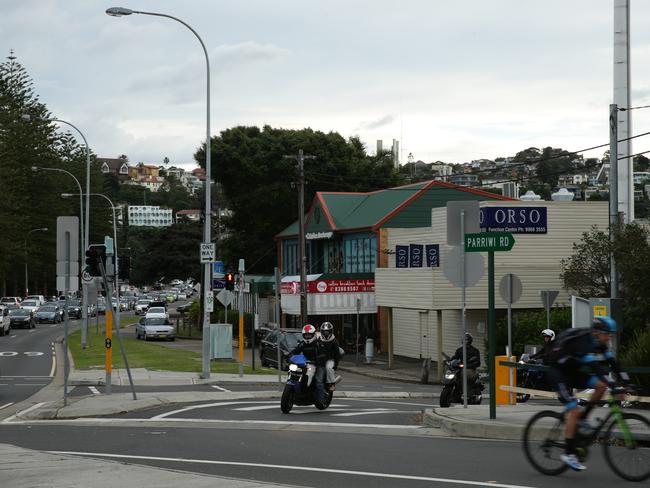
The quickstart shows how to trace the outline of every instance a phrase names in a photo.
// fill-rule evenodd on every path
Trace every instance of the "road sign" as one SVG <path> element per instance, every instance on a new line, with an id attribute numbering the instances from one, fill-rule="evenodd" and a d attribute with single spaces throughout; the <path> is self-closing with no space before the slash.
<path id="1" fill-rule="evenodd" d="M 93 278 L 85 269 L 82 274 L 82 280 L 86 282 L 92 282 L 94 278 Z"/>
<path id="2" fill-rule="evenodd" d="M 205 298 L 205 307 L 207 312 L 213 312 L 214 310 L 214 297 L 212 293 L 208 293 Z"/>
<path id="3" fill-rule="evenodd" d="M 479 205 L 478 201 L 451 201 L 447 203 L 447 244 L 457 246 L 461 245 L 463 239 L 461 235 L 460 222 L 461 209 L 464 212 L 463 226 L 465 233 L 470 232 L 480 232 L 479 219 Z"/>
<path id="4" fill-rule="evenodd" d="M 226 285 L 226 281 L 223 279 L 214 279 L 213 277 L 213 289 L 225 289 Z"/>
<path id="5" fill-rule="evenodd" d="M 500 281 L 499 287 L 500 295 L 504 302 L 508 304 L 512 304 L 517 302 L 521 296 L 522 292 L 522 284 L 520 279 L 515 275 L 511 273 L 504 275 Z"/>
<path id="6" fill-rule="evenodd" d="M 211 263 L 215 261 L 215 244 L 211 243 L 201 243 L 200 248 L 200 261 L 202 264 Z"/>
<path id="7" fill-rule="evenodd" d="M 225 269 L 223 261 L 218 260 L 213 263 L 213 278 L 223 278 L 225 274 Z"/>
<path id="8" fill-rule="evenodd" d="M 546 310 L 549 311 L 551 307 L 559 293 L 559 291 L 549 290 L 543 290 L 545 291 L 541 291 L 541 296 L 542 302 Z"/>
<path id="9" fill-rule="evenodd" d="M 463 281 L 461 275 L 460 250 L 460 246 L 455 246 L 446 252 L 443 262 L 443 271 L 446 278 L 455 286 L 460 287 Z M 473 253 L 465 255 L 465 287 L 471 287 L 477 284 L 484 274 L 484 259 L 481 254 Z"/>
<path id="10" fill-rule="evenodd" d="M 492 251 L 496 252 L 505 251 L 510 251 L 515 243 L 515 240 L 512 234 L 507 232 L 483 232 L 481 233 L 475 233 L 465 234 L 465 252 L 487 252 Z"/>
<path id="11" fill-rule="evenodd" d="M 228 290 L 224 289 L 217 294 L 217 299 L 226 307 L 231 304 L 234 298 L 234 294 Z"/>

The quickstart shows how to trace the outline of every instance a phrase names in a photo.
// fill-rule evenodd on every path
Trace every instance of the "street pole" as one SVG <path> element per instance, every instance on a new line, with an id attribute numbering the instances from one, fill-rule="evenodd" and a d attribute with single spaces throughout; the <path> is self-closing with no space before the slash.
<path id="1" fill-rule="evenodd" d="M 239 335 L 239 376 L 243 378 L 244 372 L 244 352 L 245 348 L 244 325 L 244 272 L 244 259 L 239 259 L 238 282 L 239 286 L 238 295 L 238 317 L 239 329 L 238 327 Z"/>
<path id="2" fill-rule="evenodd" d="M 610 245 L 613 245 L 615 238 L 615 230 L 619 222 L 618 213 L 618 106 L 615 104 L 610 104 L 609 116 L 610 156 L 609 187 L 609 231 Z M 610 297 L 615 300 L 618 296 L 618 275 L 613 248 L 610 251 Z"/>
<path id="3" fill-rule="evenodd" d="M 467 408 L 468 403 L 467 374 L 467 359 L 466 336 L 467 331 L 466 316 L 466 279 L 465 242 L 465 210 L 460 209 L 460 234 L 461 238 L 460 251 L 461 283 L 461 310 L 462 332 L 462 343 L 463 365 L 462 377 L 463 385 L 463 408 Z"/>
<path id="4" fill-rule="evenodd" d="M 279 333 L 281 323 L 280 314 L 280 294 L 281 280 L 278 266 L 274 268 L 275 286 L 275 316 L 276 328 Z M 276 347 L 277 352 L 278 380 L 279 390 L 282 391 L 283 387 L 282 381 L 281 358 L 281 353 L 279 345 L 280 336 L 278 334 L 278 347 Z"/>
<path id="5" fill-rule="evenodd" d="M 211 151 L 210 128 L 210 66 L 208 53 L 203 41 L 196 31 L 188 24 L 180 19 L 170 15 L 155 12 L 137 11 L 120 7 L 113 7 L 106 10 L 107 15 L 118 17 L 134 14 L 140 14 L 168 18 L 180 23 L 190 30 L 200 43 L 205 57 L 206 65 L 206 140 L 205 144 L 206 158 L 205 189 L 205 211 L 203 244 L 211 244 Z M 204 269 L 201 295 L 203 315 L 202 352 L 202 379 L 210 379 L 210 311 L 206 308 L 207 296 L 212 293 L 212 263 L 204 263 Z"/>
<path id="6" fill-rule="evenodd" d="M 25 257 L 25 297 L 29 296 L 28 268 L 28 252 L 27 248 L 28 238 L 31 233 L 36 232 L 44 232 L 48 231 L 48 228 L 37 228 L 31 230 L 26 234 L 24 243 Z"/>

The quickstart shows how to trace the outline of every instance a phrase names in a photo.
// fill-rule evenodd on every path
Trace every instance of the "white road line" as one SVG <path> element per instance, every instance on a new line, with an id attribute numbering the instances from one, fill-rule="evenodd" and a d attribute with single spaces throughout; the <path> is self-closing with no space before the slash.
<path id="1" fill-rule="evenodd" d="M 12 386 L 45 386 L 48 384 L 44 383 L 26 383 L 24 384 L 16 383 Z"/>
<path id="2" fill-rule="evenodd" d="M 355 412 L 349 412 L 345 413 L 333 414 L 332 416 L 344 417 L 348 417 L 366 415 L 373 415 L 391 413 L 389 414 L 406 413 L 420 413 L 421 411 L 396 410 L 392 409 L 383 409 L 379 410 L 370 411 L 362 412 L 363 411 Z"/>
<path id="3" fill-rule="evenodd" d="M 230 392 L 232 391 L 225 388 L 223 388 L 217 385 L 211 385 L 212 388 L 217 389 L 224 392 Z"/>
<path id="4" fill-rule="evenodd" d="M 52 352 L 52 364 L 50 372 L 49 377 L 54 377 L 55 372 L 56 368 L 56 356 L 53 350 Z"/>
<path id="5" fill-rule="evenodd" d="M 16 335 L 13 335 L 9 337 L 14 338 L 18 336 Z"/>
<path id="6" fill-rule="evenodd" d="M 216 465 L 243 466 L 260 468 L 279 469 L 298 471 L 318 472 L 379 478 L 411 480 L 455 484 L 459 484 L 503 488 L 532 488 L 527 486 L 521 485 L 504 484 L 492 482 L 452 479 L 387 473 L 380 473 L 337 469 L 297 466 L 242 462 L 224 461 L 197 459 L 187 459 L 163 457 L 128 455 L 105 453 L 99 453 L 64 451 L 46 451 L 52 454 L 111 458 L 171 462 Z"/>
<path id="7" fill-rule="evenodd" d="M 95 395 L 99 395 L 100 394 L 99 390 L 96 387 L 92 386 L 88 386 L 89 390 Z"/>
<path id="8" fill-rule="evenodd" d="M 4 419 L 2 423 L 9 423 L 13 421 L 16 417 L 22 414 L 24 414 L 36 409 L 45 404 L 47 402 L 42 402 L 35 404 L 28 408 L 24 410 L 17 412 L 16 414 Z"/>
<path id="9" fill-rule="evenodd" d="M 7 403 L 1 406 L 0 405 L 0 410 L 1 410 L 12 405 L 13 404 L 15 403 L 13 402 L 9 402 L 11 403 Z"/>
<path id="10" fill-rule="evenodd" d="M 38 379 L 49 378 L 49 376 L 0 376 L 0 378 L 12 378 L 19 379 L 17 378 L 24 379 L 28 379 L 26 380 L 34 379 Z"/>

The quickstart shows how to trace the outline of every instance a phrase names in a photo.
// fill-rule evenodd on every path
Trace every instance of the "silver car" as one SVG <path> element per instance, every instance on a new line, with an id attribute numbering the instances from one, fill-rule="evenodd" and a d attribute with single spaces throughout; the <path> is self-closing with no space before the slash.
<path id="1" fill-rule="evenodd" d="M 165 318 L 141 318 L 139 322 L 136 325 L 136 339 L 143 339 L 146 341 L 153 338 L 160 339 L 165 339 L 173 341 L 175 340 L 174 329 L 171 323 Z"/>

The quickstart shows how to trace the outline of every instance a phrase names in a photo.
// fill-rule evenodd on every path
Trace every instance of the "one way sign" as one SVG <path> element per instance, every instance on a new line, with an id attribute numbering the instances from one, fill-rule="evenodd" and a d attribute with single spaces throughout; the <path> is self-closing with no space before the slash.
<path id="1" fill-rule="evenodd" d="M 200 261 L 202 264 L 214 262 L 215 260 L 215 244 L 211 243 L 201 243 L 200 250 Z"/>

